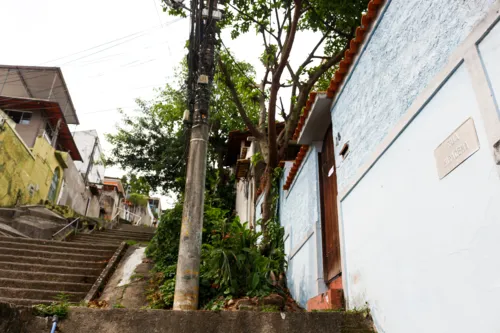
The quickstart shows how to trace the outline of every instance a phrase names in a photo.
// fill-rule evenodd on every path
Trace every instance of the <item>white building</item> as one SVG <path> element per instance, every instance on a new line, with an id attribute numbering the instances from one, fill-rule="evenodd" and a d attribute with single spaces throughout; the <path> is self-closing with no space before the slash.
<path id="1" fill-rule="evenodd" d="M 73 133 L 74 139 L 82 156 L 82 161 L 75 161 L 75 164 L 82 175 L 86 183 L 103 184 L 105 168 L 103 158 L 103 152 L 99 140 L 98 134 L 96 130 L 88 130 L 86 131 L 78 131 Z"/>
<path id="2" fill-rule="evenodd" d="M 451 1 L 431 0 L 372 0 L 353 41 L 326 94 L 312 95 L 314 104 L 299 127 L 297 140 L 304 147 L 294 163 L 287 163 L 280 203 L 280 219 L 286 231 L 285 247 L 289 258 L 288 281 L 292 294 L 301 304 L 314 306 L 343 294 L 348 309 L 369 307 L 378 331 L 387 333 L 500 332 L 500 323 L 497 319 L 497 301 L 500 297 L 500 266 L 496 256 L 500 251 L 500 115 L 500 1 L 484 0 Z"/>

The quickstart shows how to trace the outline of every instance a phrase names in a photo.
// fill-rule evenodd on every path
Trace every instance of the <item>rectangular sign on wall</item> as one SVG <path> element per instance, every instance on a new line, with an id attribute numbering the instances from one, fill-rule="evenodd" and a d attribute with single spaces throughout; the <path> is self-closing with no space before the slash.
<path id="1" fill-rule="evenodd" d="M 472 155 L 479 150 L 480 147 L 474 122 L 472 118 L 469 118 L 436 148 L 435 153 L 434 151 L 439 178 L 442 179 Z"/>

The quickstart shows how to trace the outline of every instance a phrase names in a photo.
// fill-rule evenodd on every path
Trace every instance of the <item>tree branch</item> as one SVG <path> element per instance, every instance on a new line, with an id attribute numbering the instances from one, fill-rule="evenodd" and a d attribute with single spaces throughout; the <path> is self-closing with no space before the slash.
<path id="1" fill-rule="evenodd" d="M 224 81 L 230 92 L 234 102 L 245 124 L 255 138 L 262 139 L 263 135 L 252 122 L 248 116 L 244 107 L 238 94 L 234 83 L 231 78 L 230 74 L 226 66 L 220 58 L 219 56 L 217 60 L 222 73 L 224 77 Z"/>
<path id="2" fill-rule="evenodd" d="M 281 76 L 288 62 L 295 39 L 295 36 L 298 28 L 298 24 L 301 16 L 302 0 L 294 0 L 295 8 L 292 23 L 288 30 L 283 50 L 278 66 L 273 73 L 269 105 L 268 114 L 268 129 L 269 151 L 269 155 L 268 168 L 274 169 L 278 162 L 277 140 L 276 125 L 276 109 L 277 97 L 280 87 Z"/>
<path id="3" fill-rule="evenodd" d="M 258 26 L 276 39 L 278 38 L 268 29 L 263 24 L 259 22 L 249 15 L 248 15 L 240 10 L 229 2 L 227 4 L 241 15 L 258 25 Z"/>

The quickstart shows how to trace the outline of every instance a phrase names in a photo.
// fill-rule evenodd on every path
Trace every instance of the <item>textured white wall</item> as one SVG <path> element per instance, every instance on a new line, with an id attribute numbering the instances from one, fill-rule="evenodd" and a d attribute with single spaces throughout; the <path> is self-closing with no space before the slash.
<path id="1" fill-rule="evenodd" d="M 318 172 L 319 168 L 318 161 L 318 153 L 313 145 L 304 160 L 292 186 L 288 192 L 284 192 L 281 187 L 279 214 L 281 224 L 289 235 L 285 243 L 285 250 L 287 257 L 291 257 L 288 263 L 287 280 L 290 291 L 295 300 L 304 307 L 309 299 L 316 296 L 324 291 L 325 287 L 323 279 L 322 258 L 320 198 Z M 286 179 L 293 163 L 286 163 L 283 179 Z"/>
<path id="2" fill-rule="evenodd" d="M 85 176 L 96 139 L 98 137 L 98 133 L 94 130 L 90 130 L 88 131 L 83 131 L 75 132 L 73 135 L 75 142 L 82 157 L 82 161 L 75 161 L 75 164 L 79 171 Z M 102 163 L 101 158 L 102 153 L 102 149 L 99 143 L 94 151 L 94 164 L 91 168 L 88 178 L 89 182 L 94 183 L 102 183 L 104 180 L 105 167 Z"/>
<path id="3" fill-rule="evenodd" d="M 467 36 L 477 22 L 485 15 L 494 0 L 391 0 L 380 24 L 376 29 L 373 36 L 341 95 L 332 110 L 332 119 L 334 135 L 341 133 L 340 147 L 349 140 L 351 150 L 347 160 L 338 162 L 338 185 L 341 193 L 353 181 L 357 171 L 400 118 L 419 94 L 442 68 L 453 51 Z"/>
<path id="4" fill-rule="evenodd" d="M 500 296 L 500 265 L 498 260 L 500 227 L 500 180 L 496 172 L 476 100 L 466 68 L 461 66 L 353 190 L 342 202 L 342 216 L 347 283 L 344 287 L 351 307 L 362 307 L 368 302 L 380 333 L 441 333 L 500 332 L 500 323 L 497 319 L 498 300 Z M 442 180 L 438 176 L 433 151 L 470 116 L 474 120 L 481 149 Z"/>

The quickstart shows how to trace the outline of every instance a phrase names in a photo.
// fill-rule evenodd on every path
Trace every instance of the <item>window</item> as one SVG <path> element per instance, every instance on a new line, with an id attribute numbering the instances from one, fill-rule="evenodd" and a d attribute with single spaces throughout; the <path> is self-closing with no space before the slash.
<path id="1" fill-rule="evenodd" d="M 57 195 L 57 190 L 59 182 L 60 174 L 60 169 L 58 168 L 56 168 L 54 172 L 51 184 L 49 189 L 48 200 L 52 202 L 55 202 Z"/>
<path id="2" fill-rule="evenodd" d="M 47 122 L 45 128 L 45 133 L 43 133 L 47 136 L 49 143 L 50 143 L 53 137 L 53 131 L 52 127 L 48 121 Z"/>
<path id="3" fill-rule="evenodd" d="M 26 125 L 30 124 L 30 123 L 32 116 L 32 112 L 12 111 L 6 111 L 6 114 L 17 124 Z"/>

